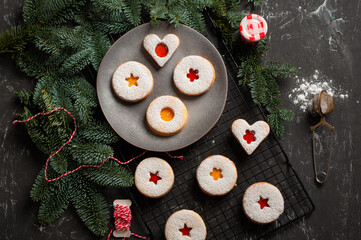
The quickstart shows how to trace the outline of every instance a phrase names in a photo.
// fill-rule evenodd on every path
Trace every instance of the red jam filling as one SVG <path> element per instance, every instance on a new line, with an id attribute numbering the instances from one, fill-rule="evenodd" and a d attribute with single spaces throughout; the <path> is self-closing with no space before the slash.
<path id="1" fill-rule="evenodd" d="M 150 173 L 150 177 L 149 182 L 154 182 L 152 183 L 157 184 L 158 181 L 162 179 L 162 178 L 158 176 L 158 171 L 154 174 L 155 173 Z"/>
<path id="2" fill-rule="evenodd" d="M 246 130 L 246 133 L 243 137 L 244 140 L 247 141 L 248 145 L 249 144 L 254 141 L 256 140 L 255 135 L 255 131 Z"/>
<path id="3" fill-rule="evenodd" d="M 189 71 L 189 74 L 188 72 L 187 76 L 190 80 L 192 82 L 197 79 L 199 79 L 198 72 L 198 70 L 193 70 L 192 67 Z"/>
<path id="4" fill-rule="evenodd" d="M 182 232 L 182 236 L 190 236 L 190 232 L 192 229 L 193 228 L 188 228 L 186 224 L 183 225 L 185 226 L 181 229 L 178 230 L 181 232 Z"/>
<path id="5" fill-rule="evenodd" d="M 160 43 L 156 46 L 155 51 L 156 55 L 159 57 L 166 57 L 168 53 L 168 48 L 164 43 Z"/>
<path id="6" fill-rule="evenodd" d="M 265 207 L 270 207 L 268 204 L 268 199 L 263 199 L 261 196 L 260 199 L 258 202 L 260 206 L 261 210 L 262 209 Z"/>

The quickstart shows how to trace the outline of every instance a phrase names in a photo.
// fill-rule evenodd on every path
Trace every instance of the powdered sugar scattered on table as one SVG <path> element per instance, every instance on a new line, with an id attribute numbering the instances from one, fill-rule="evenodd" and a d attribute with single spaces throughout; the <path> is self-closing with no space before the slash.
<path id="1" fill-rule="evenodd" d="M 333 86 L 333 80 L 327 79 L 327 77 L 321 74 L 319 70 L 315 70 L 313 74 L 306 78 L 302 78 L 298 76 L 295 76 L 295 83 L 296 87 L 293 88 L 288 96 L 292 101 L 295 105 L 299 106 L 302 111 L 305 112 L 310 109 L 312 101 L 313 96 L 317 94 L 323 90 L 325 90 L 336 99 L 338 98 L 342 100 L 347 99 L 349 95 L 348 91 L 344 91 L 340 86 L 337 87 Z"/>

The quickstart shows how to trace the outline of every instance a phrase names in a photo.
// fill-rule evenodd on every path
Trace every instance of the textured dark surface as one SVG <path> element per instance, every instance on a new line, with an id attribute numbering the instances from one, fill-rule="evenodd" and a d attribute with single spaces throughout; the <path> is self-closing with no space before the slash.
<path id="1" fill-rule="evenodd" d="M 296 114 L 294 121 L 287 124 L 285 137 L 280 141 L 292 163 L 316 205 L 316 209 L 311 215 L 273 235 L 270 239 L 361 239 L 361 202 L 360 197 L 361 187 L 361 165 L 360 161 L 361 149 L 361 126 L 359 120 L 361 113 L 359 93 L 361 89 L 358 77 L 361 73 L 360 64 L 361 32 L 360 1 L 353 0 L 347 1 L 334 0 L 296 1 L 279 0 L 268 2 L 255 12 L 264 15 L 270 26 L 270 50 L 265 59 L 288 62 L 300 68 L 298 76 L 308 78 L 318 69 L 324 78 L 333 80 L 333 85 L 349 92 L 349 98 L 342 100 L 336 97 L 336 109 L 327 119 L 336 127 L 335 138 L 335 148 L 328 182 L 323 186 L 319 186 L 314 182 L 311 153 L 311 138 L 310 125 L 318 121 L 299 109 L 288 96 L 297 84 L 292 77 L 281 83 L 281 91 L 285 106 L 293 109 Z M 38 152 L 27 136 L 22 127 L 10 125 L 16 112 L 22 111 L 21 106 L 14 95 L 14 91 L 22 89 L 32 89 L 33 83 L 18 71 L 11 60 L 0 56 L 1 117 L 0 122 L 0 154 L 2 158 L 0 169 L 0 239 L 88 239 L 92 237 L 80 221 L 71 208 L 57 221 L 50 226 L 40 227 L 36 220 L 38 205 L 30 201 L 29 192 L 32 184 L 46 157 Z M 0 2 L 0 31 L 4 30 L 15 24 L 19 19 L 21 0 Z M 115 197 L 120 197 L 125 194 L 116 189 L 108 189 L 108 198 L 109 206 Z M 142 233 L 141 229 L 134 228 L 133 232 Z M 139 226 L 135 222 L 134 227 Z"/>

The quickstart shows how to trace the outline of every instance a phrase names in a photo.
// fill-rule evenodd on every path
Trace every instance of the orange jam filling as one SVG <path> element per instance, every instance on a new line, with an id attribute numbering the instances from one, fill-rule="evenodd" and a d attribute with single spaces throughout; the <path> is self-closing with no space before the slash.
<path id="1" fill-rule="evenodd" d="M 131 73 L 130 77 L 125 79 L 127 81 L 128 81 L 129 84 L 128 85 L 129 87 L 134 86 L 132 85 L 138 86 L 137 79 L 138 81 L 139 77 L 134 77 L 132 73 Z"/>
<path id="2" fill-rule="evenodd" d="M 243 137 L 243 139 L 247 141 L 248 145 L 249 144 L 254 141 L 256 140 L 255 135 L 255 131 L 246 130 L 246 133 Z"/>
<path id="3" fill-rule="evenodd" d="M 159 57 L 166 57 L 168 53 L 168 48 L 164 43 L 160 43 L 156 46 L 155 51 L 156 55 Z"/>
<path id="4" fill-rule="evenodd" d="M 198 72 L 198 70 L 193 70 L 192 67 L 189 71 L 188 75 L 187 73 L 187 78 L 189 78 L 191 82 L 194 82 L 194 80 L 199 79 Z"/>
<path id="5" fill-rule="evenodd" d="M 160 116 L 161 114 L 161 119 L 165 121 L 171 121 L 174 117 L 174 113 L 173 109 L 172 109 L 168 107 L 164 108 L 161 111 Z"/>
<path id="6" fill-rule="evenodd" d="M 162 179 L 162 178 L 158 176 L 158 171 L 154 174 L 155 173 L 150 173 L 150 177 L 149 182 L 154 182 L 152 183 L 157 184 L 158 181 Z"/>
<path id="7" fill-rule="evenodd" d="M 181 232 L 182 232 L 182 236 L 190 236 L 190 232 L 192 229 L 193 228 L 188 228 L 186 224 L 183 225 L 185 226 L 181 229 L 178 230 Z"/>
<path id="8" fill-rule="evenodd" d="M 213 172 L 210 173 L 210 177 L 211 175 L 216 182 L 219 178 L 223 178 L 223 175 L 221 174 L 222 170 L 220 169 L 213 168 Z"/>
<path id="9" fill-rule="evenodd" d="M 268 200 L 270 199 L 263 199 L 261 196 L 260 199 L 258 202 L 260 206 L 261 210 L 262 209 L 265 207 L 270 207 L 268 204 Z"/>

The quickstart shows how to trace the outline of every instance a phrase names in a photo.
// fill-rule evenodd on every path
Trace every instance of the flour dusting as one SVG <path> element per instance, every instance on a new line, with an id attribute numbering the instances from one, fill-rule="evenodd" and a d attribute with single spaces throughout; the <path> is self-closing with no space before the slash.
<path id="1" fill-rule="evenodd" d="M 329 94 L 335 98 L 338 98 L 343 100 L 349 97 L 348 91 L 343 91 L 341 86 L 335 87 L 332 85 L 333 81 L 328 79 L 320 74 L 319 70 L 315 70 L 313 74 L 307 78 L 302 78 L 298 76 L 295 76 L 295 83 L 298 85 L 290 91 L 292 92 L 288 95 L 289 97 L 295 105 L 299 106 L 302 111 L 305 112 L 310 109 L 312 101 L 313 96 L 324 90 Z"/>

